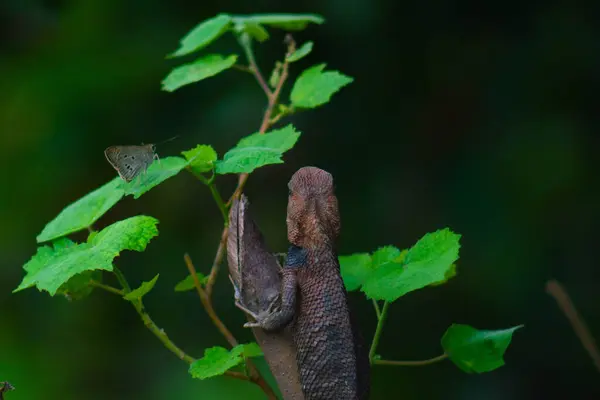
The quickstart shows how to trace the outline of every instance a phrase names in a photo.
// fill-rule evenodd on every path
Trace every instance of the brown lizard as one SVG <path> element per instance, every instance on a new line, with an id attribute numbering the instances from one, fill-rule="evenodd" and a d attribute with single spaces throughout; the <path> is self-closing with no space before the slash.
<path id="1" fill-rule="evenodd" d="M 291 244 L 282 273 L 280 309 L 267 315 L 254 315 L 256 322 L 244 324 L 248 327 L 261 327 L 267 331 L 278 330 L 292 323 L 292 334 L 297 353 L 297 361 L 302 388 L 306 400 L 367 399 L 369 395 L 369 359 L 347 304 L 347 295 L 341 276 L 336 250 L 336 242 L 340 229 L 340 222 L 337 199 L 334 193 L 333 178 L 328 172 L 314 167 L 303 167 L 293 175 L 288 185 L 290 190 L 287 213 L 288 240 Z"/>
<path id="2" fill-rule="evenodd" d="M 235 290 L 235 304 L 253 315 L 269 315 L 273 302 L 278 299 L 281 286 L 281 267 L 275 255 L 270 252 L 262 234 L 252 216 L 248 199 L 243 193 L 239 199 L 234 199 L 230 211 L 227 250 L 230 278 Z M 296 351 L 290 328 L 270 332 L 254 327 L 253 332 L 279 388 L 284 400 L 304 400 L 296 360 Z"/>

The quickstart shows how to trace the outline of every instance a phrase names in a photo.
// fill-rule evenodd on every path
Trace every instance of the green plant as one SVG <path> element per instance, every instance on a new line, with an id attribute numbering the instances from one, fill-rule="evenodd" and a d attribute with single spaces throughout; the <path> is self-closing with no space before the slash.
<path id="1" fill-rule="evenodd" d="M 282 155 L 294 147 L 301 134 L 292 124 L 276 129 L 270 129 L 286 117 L 302 110 L 309 110 L 326 104 L 336 92 L 351 83 L 353 79 L 320 63 L 303 71 L 294 82 L 289 99 L 282 102 L 282 89 L 287 82 L 293 63 L 309 55 L 315 44 L 307 42 L 298 47 L 289 32 L 285 38 L 286 51 L 283 58 L 276 62 L 268 80 L 260 71 L 255 60 L 253 46 L 270 38 L 269 29 L 281 29 L 288 32 L 302 30 L 310 24 L 320 24 L 325 22 L 321 16 L 280 14 L 240 16 L 220 14 L 199 24 L 182 39 L 180 47 L 168 57 L 175 58 L 202 51 L 221 36 L 230 33 L 236 37 L 248 64 L 238 64 L 239 54 L 204 54 L 194 60 L 173 69 L 162 83 L 163 89 L 170 92 L 231 69 L 252 74 L 267 97 L 267 105 L 258 131 L 242 139 L 221 157 L 210 145 L 202 144 L 183 152 L 181 157 L 168 157 L 152 164 L 144 175 L 128 184 L 117 177 L 65 208 L 37 237 L 37 243 L 44 243 L 24 266 L 26 275 L 14 292 L 33 287 L 46 291 L 52 296 L 59 294 L 75 300 L 88 296 L 96 287 L 115 294 L 130 302 L 148 329 L 179 358 L 190 365 L 189 371 L 193 378 L 203 379 L 219 375 L 250 381 L 260 386 L 269 398 L 275 398 L 275 393 L 252 363 L 251 358 L 262 355 L 256 343 L 240 344 L 222 322 L 213 308 L 212 293 L 224 255 L 227 235 L 229 204 L 241 194 L 250 174 L 256 169 L 267 165 L 283 163 Z M 155 286 L 160 275 L 132 290 L 125 276 L 114 264 L 114 259 L 124 250 L 142 251 L 158 233 L 158 220 L 149 216 L 137 216 L 118 221 L 97 232 L 92 225 L 125 196 L 130 195 L 136 199 L 154 187 L 185 170 L 192 174 L 209 189 L 222 216 L 224 228 L 211 270 L 206 275 L 196 270 L 188 255 L 184 259 L 190 275 L 175 287 L 175 292 L 196 289 L 208 315 L 231 346 L 230 350 L 220 347 L 208 348 L 202 358 L 196 359 L 182 350 L 153 321 L 144 306 L 143 299 Z M 503 366 L 503 355 L 517 327 L 494 331 L 480 331 L 466 325 L 451 325 L 441 340 L 443 354 L 430 360 L 408 362 L 384 360 L 376 352 L 391 303 L 411 291 L 442 284 L 456 275 L 460 236 L 447 228 L 426 235 L 408 250 L 401 250 L 393 246 L 381 247 L 372 253 L 358 253 L 340 257 L 343 279 L 349 291 L 360 290 L 372 301 L 378 321 L 370 352 L 371 364 L 390 365 L 424 365 L 448 358 L 466 372 L 487 372 Z M 238 186 L 226 202 L 217 187 L 217 176 L 226 174 L 239 174 Z M 91 232 L 85 242 L 76 243 L 68 239 L 67 235 L 86 229 Z M 114 275 L 120 287 L 108 285 L 104 280 L 107 273 Z"/>

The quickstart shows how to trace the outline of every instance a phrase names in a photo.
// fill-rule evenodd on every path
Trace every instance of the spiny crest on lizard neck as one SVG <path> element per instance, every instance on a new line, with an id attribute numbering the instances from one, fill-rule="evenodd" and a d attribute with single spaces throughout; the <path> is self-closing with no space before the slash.
<path id="1" fill-rule="evenodd" d="M 332 175 L 321 169 L 314 167 L 303 167 L 293 175 L 288 185 L 290 192 L 288 204 L 287 222 L 288 230 L 288 240 L 294 245 L 310 249 L 324 246 L 333 247 L 340 230 L 340 222 L 337 199 L 334 192 L 333 179 Z"/>

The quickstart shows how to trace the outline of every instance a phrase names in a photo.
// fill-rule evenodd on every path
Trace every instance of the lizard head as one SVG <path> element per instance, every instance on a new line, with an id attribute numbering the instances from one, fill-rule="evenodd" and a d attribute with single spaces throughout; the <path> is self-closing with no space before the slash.
<path id="1" fill-rule="evenodd" d="M 335 195 L 332 175 L 321 169 L 314 167 L 303 167 L 293 175 L 288 185 L 289 189 L 289 196 L 287 212 L 288 239 L 290 243 L 300 247 L 309 248 L 319 247 L 324 245 L 333 246 L 340 230 L 340 222 L 337 199 Z"/>

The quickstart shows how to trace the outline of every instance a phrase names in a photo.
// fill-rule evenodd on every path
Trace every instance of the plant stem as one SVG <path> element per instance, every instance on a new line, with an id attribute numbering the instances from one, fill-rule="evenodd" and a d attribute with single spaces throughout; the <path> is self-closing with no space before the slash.
<path id="1" fill-rule="evenodd" d="M 228 224 L 228 220 L 227 207 L 220 194 L 214 182 L 214 178 L 208 179 L 201 174 L 194 171 L 190 168 L 186 167 L 190 173 L 191 173 L 198 179 L 208 187 L 214 200 L 218 207 L 222 215 L 225 224 Z"/>
<path id="2" fill-rule="evenodd" d="M 284 61 L 282 65 L 282 70 L 280 78 L 274 91 L 272 93 L 264 81 L 264 79 L 256 67 L 253 71 L 259 84 L 263 82 L 261 85 L 267 96 L 268 100 L 267 108 L 265 112 L 259 129 L 259 133 L 265 133 L 271 127 L 273 123 L 280 119 L 276 117 L 272 120 L 272 116 L 274 109 L 278 102 L 284 84 L 288 77 L 289 67 L 289 62 Z M 229 207 L 235 198 L 239 198 L 242 192 L 248 177 L 248 173 L 243 173 L 239 176 L 237 188 L 226 204 Z M 250 45 L 245 45 L 243 41 L 239 41 L 243 47 L 251 67 L 256 64 L 254 60 L 254 55 Z M 288 34 L 285 40 L 288 46 L 286 54 L 286 58 L 295 51 L 296 46 L 292 36 Z"/>
<path id="3" fill-rule="evenodd" d="M 272 94 L 268 95 L 268 102 L 267 109 L 264 115 L 259 132 L 265 132 L 270 127 L 271 123 L 271 117 L 280 95 L 283 85 L 287 79 L 289 71 L 289 65 L 288 61 L 284 61 L 281 70 L 281 74 L 276 86 Z M 295 44 L 293 40 L 289 34 L 285 40 L 289 42 L 288 47 L 288 51 L 286 57 L 293 52 L 295 48 Z"/>
<path id="4" fill-rule="evenodd" d="M 252 74 L 254 74 L 253 73 L 252 69 L 247 66 L 243 65 L 235 64 L 232 67 L 232 68 L 245 72 Z"/>
<path id="5" fill-rule="evenodd" d="M 228 226 L 228 215 L 226 207 L 224 202 L 216 186 L 213 182 L 210 182 L 208 186 L 211 193 L 223 217 L 225 226 Z"/>
<path id="6" fill-rule="evenodd" d="M 186 253 L 184 256 L 184 260 L 189 272 L 192 277 L 194 284 L 203 306 L 214 324 L 223 335 L 232 347 L 238 346 L 238 342 L 221 320 L 219 319 L 214 310 L 211 299 L 203 288 L 197 276 L 197 272 L 189 255 Z M 276 399 L 276 396 L 271 387 L 270 387 L 250 360 L 246 358 L 246 364 L 250 371 L 250 380 L 259 386 L 267 395 L 269 399 Z"/>
<path id="7" fill-rule="evenodd" d="M 373 340 L 371 346 L 369 354 L 369 359 L 371 363 L 373 363 L 376 350 L 382 333 L 383 327 L 387 314 L 388 308 L 391 303 L 385 301 L 379 318 Z"/>
<path id="8" fill-rule="evenodd" d="M 225 205 L 217 190 L 211 192 L 220 209 L 225 221 L 224 227 L 211 270 L 204 288 L 200 285 L 193 265 L 188 255 L 184 257 L 188 269 L 193 278 L 199 296 L 206 311 L 213 322 L 232 346 L 237 345 L 237 341 L 215 313 L 211 300 L 213 287 L 225 254 L 228 232 L 228 219 L 226 211 L 235 199 L 239 198 L 242 192 L 249 175 L 243 172 L 239 177 L 237 187 Z M 275 90 L 271 92 L 256 62 L 251 45 L 251 38 L 244 32 L 239 38 L 239 42 L 245 53 L 249 64 L 249 68 L 269 100 L 258 133 L 264 134 L 271 125 L 271 120 L 274 109 L 277 104 L 283 86 L 288 76 L 289 62 L 283 62 L 281 75 Z M 269 399 L 277 399 L 276 395 L 250 360 L 246 360 L 251 372 L 251 380 L 262 388 L 267 395 Z M 295 51 L 295 43 L 289 34 L 285 39 L 288 46 L 286 56 Z"/>
<path id="9" fill-rule="evenodd" d="M 243 33 L 238 40 L 244 51 L 249 64 L 249 68 L 255 77 L 257 81 L 267 96 L 271 98 L 272 94 L 256 62 L 254 54 L 252 47 L 252 40 L 247 33 Z"/>
<path id="10" fill-rule="evenodd" d="M 173 345 L 165 346 L 169 349 L 177 356 L 185 362 L 189 364 L 193 363 L 195 360 L 190 356 L 186 354 L 174 344 L 169 340 L 166 334 L 163 330 L 156 327 L 159 331 L 163 333 L 159 336 L 159 340 L 164 334 L 165 339 Z M 125 295 L 124 291 L 115 288 L 111 286 L 102 284 L 98 282 L 92 280 L 90 283 L 91 285 L 112 293 L 119 295 L 121 297 Z M 237 379 L 246 381 L 250 381 L 250 378 L 242 373 L 234 371 L 226 371 L 224 375 Z M 146 325 L 146 320 L 142 319 L 146 326 L 156 335 L 155 331 Z M 154 324 L 147 313 L 146 314 L 151 324 Z M 161 341 L 165 343 L 162 339 Z M 124 279 L 124 276 L 121 277 Z"/>
<path id="11" fill-rule="evenodd" d="M 142 300 L 138 298 L 138 300 L 131 301 L 132 305 L 140 316 L 144 324 L 164 345 L 168 349 L 176 355 L 180 359 L 189 364 L 190 364 L 196 360 L 187 354 L 177 346 L 170 340 L 165 332 L 156 325 L 145 310 Z M 131 289 L 125 277 L 119 269 L 115 267 L 113 270 L 119 282 L 123 288 L 123 294 L 131 293 Z"/>
<path id="12" fill-rule="evenodd" d="M 425 360 L 413 361 L 401 361 L 381 360 L 377 360 L 373 361 L 373 364 L 381 365 L 402 366 L 423 366 L 433 364 L 447 359 L 447 354 L 442 354 L 442 355 L 429 359 Z"/>
<path id="13" fill-rule="evenodd" d="M 125 294 L 131 292 L 131 288 L 122 272 L 118 269 L 118 268 L 114 267 L 113 272 L 122 287 Z"/>
<path id="14" fill-rule="evenodd" d="M 554 297 L 563 312 L 571 324 L 572 327 L 586 351 L 587 351 L 599 372 L 600 372 L 600 353 L 596 344 L 595 340 L 585 322 L 578 312 L 573 302 L 567 292 L 559 282 L 555 280 L 549 280 L 546 285 L 546 289 L 547 293 Z"/>
<path id="15" fill-rule="evenodd" d="M 232 347 L 238 346 L 238 342 L 232 334 L 216 314 L 212 305 L 212 301 L 198 279 L 196 270 L 189 255 L 185 253 L 184 260 L 189 272 L 192 277 L 194 284 L 203 306 L 213 323 L 225 338 Z"/>
<path id="16" fill-rule="evenodd" d="M 220 241 L 217 250 L 206 285 L 205 285 L 208 298 L 211 298 L 212 294 L 212 290 L 218 274 L 219 269 L 223 259 L 225 253 L 228 234 L 228 223 L 226 223 L 222 232 Z"/>
<path id="17" fill-rule="evenodd" d="M 121 290 L 108 285 L 103 284 L 94 280 L 90 280 L 90 285 L 104 290 L 115 294 L 121 296 L 121 297 L 125 295 L 125 293 Z"/>
<path id="18" fill-rule="evenodd" d="M 372 299 L 373 304 L 376 314 L 378 321 L 381 317 L 381 311 L 376 299 Z"/>

